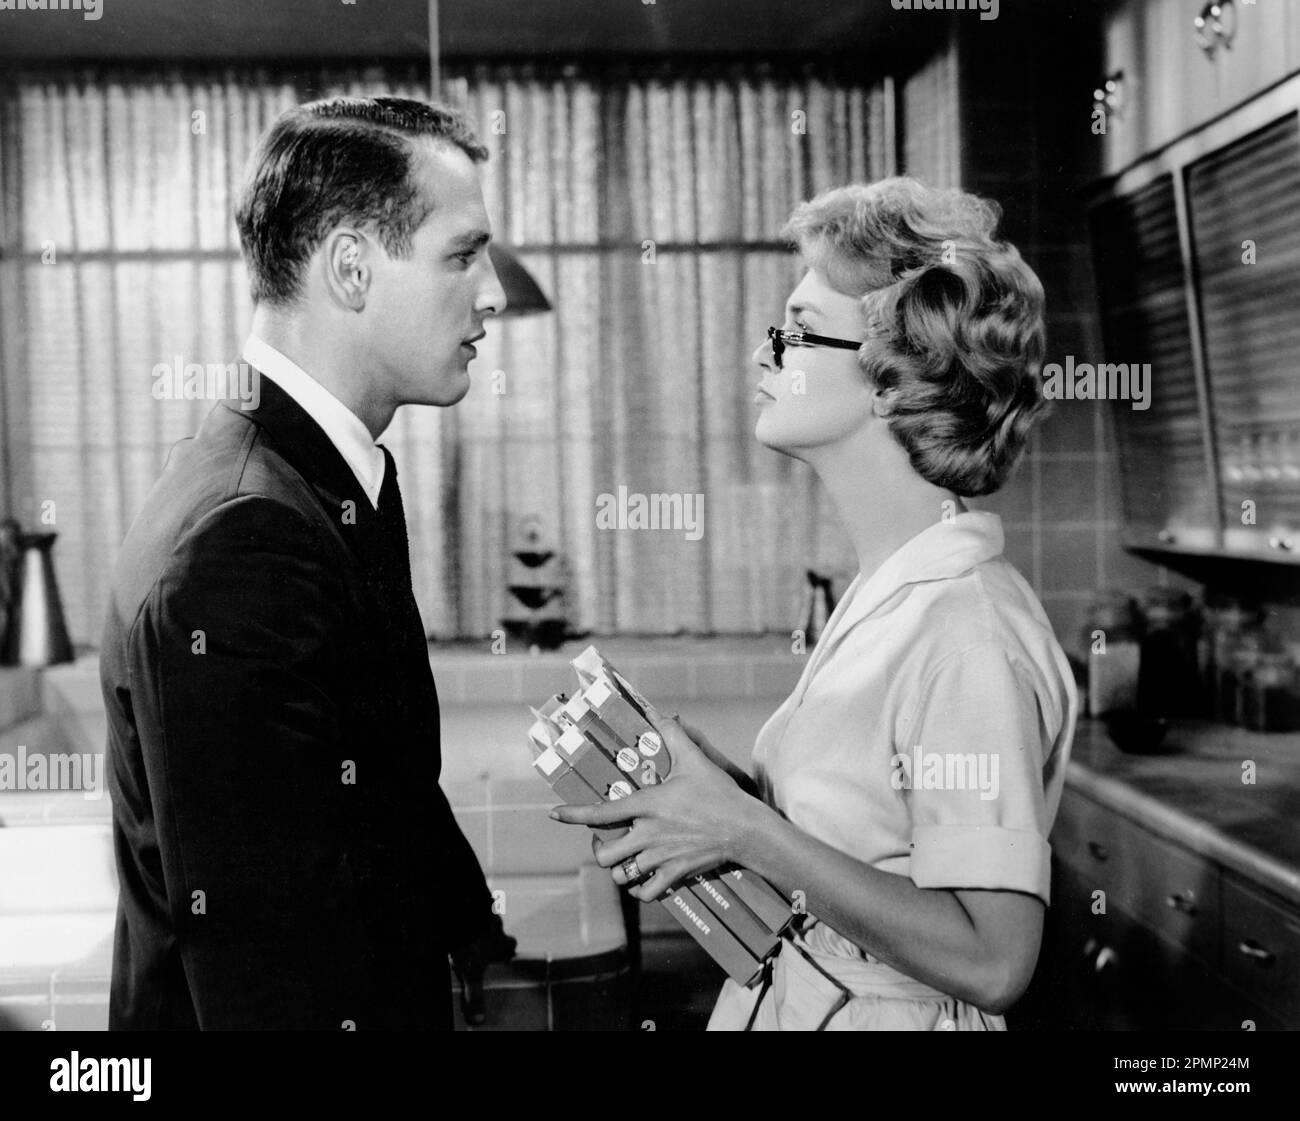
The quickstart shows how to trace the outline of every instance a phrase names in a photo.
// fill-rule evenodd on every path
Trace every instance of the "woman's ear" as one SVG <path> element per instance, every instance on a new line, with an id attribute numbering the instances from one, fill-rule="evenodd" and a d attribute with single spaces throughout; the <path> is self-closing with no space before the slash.
<path id="1" fill-rule="evenodd" d="M 887 418 L 892 414 L 897 391 L 893 389 L 876 388 L 872 396 L 872 409 L 875 416 L 882 418 Z"/>

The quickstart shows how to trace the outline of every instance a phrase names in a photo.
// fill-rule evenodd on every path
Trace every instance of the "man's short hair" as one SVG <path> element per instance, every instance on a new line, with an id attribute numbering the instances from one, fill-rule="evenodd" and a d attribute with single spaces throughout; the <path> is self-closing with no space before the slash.
<path id="1" fill-rule="evenodd" d="M 405 257 L 411 252 L 411 237 L 434 208 L 435 200 L 424 195 L 410 177 L 417 137 L 455 146 L 477 164 L 489 156 L 461 115 L 445 107 L 402 98 L 339 97 L 302 104 L 282 114 L 261 138 L 251 158 L 236 217 L 243 255 L 249 272 L 253 301 L 285 306 L 299 298 L 305 264 L 330 231 L 343 224 L 372 228 L 390 256 Z"/>

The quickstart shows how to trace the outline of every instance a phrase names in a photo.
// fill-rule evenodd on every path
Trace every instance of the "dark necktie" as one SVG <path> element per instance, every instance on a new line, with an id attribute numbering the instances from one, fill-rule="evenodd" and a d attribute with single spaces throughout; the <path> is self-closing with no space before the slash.
<path id="1" fill-rule="evenodd" d="M 382 483 L 377 510 L 380 522 L 400 557 L 405 586 L 409 589 L 411 584 L 409 542 L 404 507 L 398 482 L 396 465 L 389 450 L 381 445 L 385 460 L 385 471 Z"/>

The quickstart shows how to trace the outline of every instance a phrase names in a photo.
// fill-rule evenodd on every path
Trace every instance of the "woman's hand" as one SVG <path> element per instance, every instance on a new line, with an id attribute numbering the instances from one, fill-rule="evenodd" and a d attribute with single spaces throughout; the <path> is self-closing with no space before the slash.
<path id="1" fill-rule="evenodd" d="M 602 826 L 632 821 L 631 830 L 622 838 L 592 845 L 599 865 L 611 869 L 614 882 L 625 885 L 630 881 L 622 864 L 633 857 L 645 880 L 630 889 L 632 895 L 644 901 L 655 900 L 689 875 L 730 863 L 743 863 L 743 849 L 761 804 L 744 792 L 728 772 L 713 763 L 676 718 L 664 717 L 647 705 L 647 716 L 661 736 L 672 761 L 672 770 L 664 783 L 644 788 L 626 798 L 596 806 L 559 806 L 550 816 L 566 823 Z"/>

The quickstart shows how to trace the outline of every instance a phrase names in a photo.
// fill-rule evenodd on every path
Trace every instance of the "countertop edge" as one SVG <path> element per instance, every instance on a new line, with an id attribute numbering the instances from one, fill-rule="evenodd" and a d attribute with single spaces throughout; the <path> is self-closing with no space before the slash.
<path id="1" fill-rule="evenodd" d="M 1066 770 L 1066 786 L 1115 810 L 1138 825 L 1234 872 L 1256 885 L 1272 892 L 1295 906 L 1300 906 L 1300 869 L 1287 865 L 1255 847 L 1231 838 L 1215 827 L 1135 789 L 1126 782 L 1099 774 L 1083 764 L 1070 760 Z"/>

